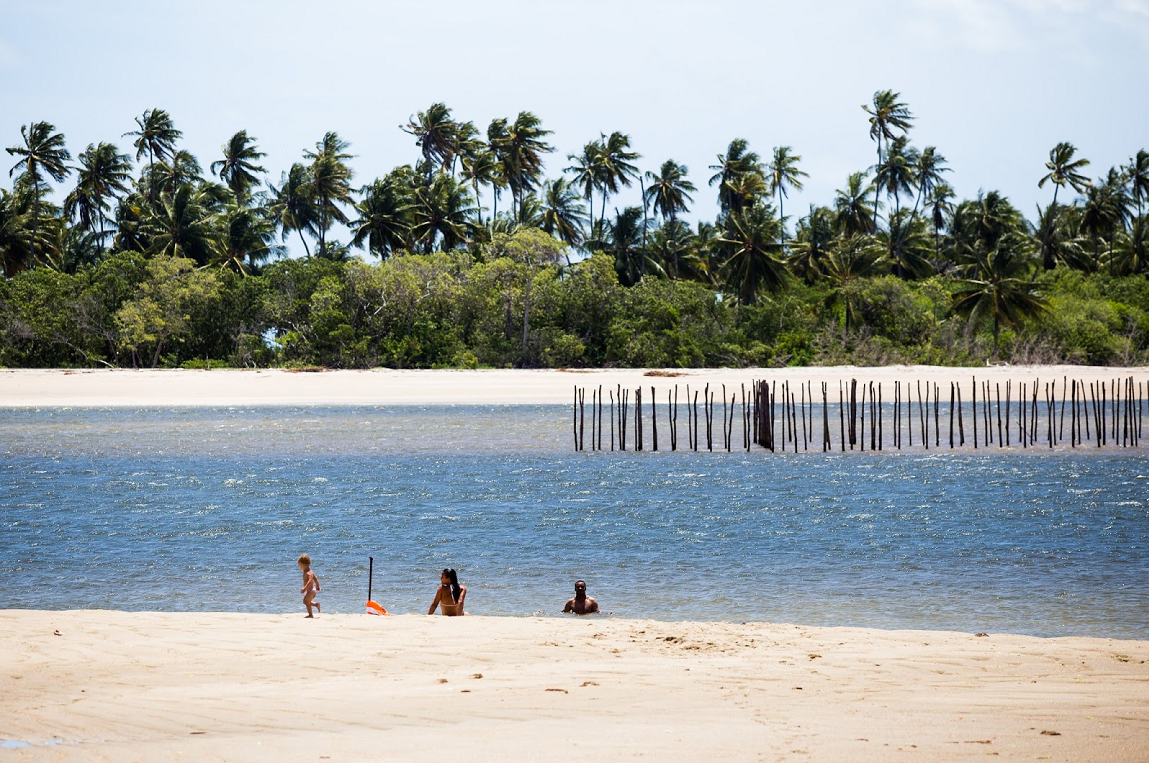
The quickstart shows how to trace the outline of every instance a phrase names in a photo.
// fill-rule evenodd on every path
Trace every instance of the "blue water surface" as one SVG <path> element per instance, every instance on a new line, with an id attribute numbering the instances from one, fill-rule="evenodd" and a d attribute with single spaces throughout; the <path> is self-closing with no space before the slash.
<path id="1" fill-rule="evenodd" d="M 441 567 L 456 567 L 468 589 L 469 612 L 514 616 L 558 612 L 578 576 L 615 616 L 840 625 L 1149 638 L 1149 462 L 1143 450 L 944 450 L 871 453 L 666 452 L 641 452 L 572 453 L 569 409 L 561 406 L 421 407 L 344 407 L 152 409 L 0 409 L 0 527 L 7 608 L 301 612 L 297 555 L 310 552 L 321 579 L 325 612 L 361 612 L 368 591 L 368 558 L 374 556 L 374 598 L 393 612 L 426 611 Z"/>

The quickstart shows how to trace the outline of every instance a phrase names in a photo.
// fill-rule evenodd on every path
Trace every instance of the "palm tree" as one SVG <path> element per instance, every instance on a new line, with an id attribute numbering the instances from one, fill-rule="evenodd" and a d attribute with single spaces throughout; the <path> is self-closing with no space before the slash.
<path id="1" fill-rule="evenodd" d="M 927 146 L 917 158 L 914 168 L 914 176 L 911 184 L 917 187 L 918 192 L 913 211 L 915 218 L 921 202 L 930 198 L 937 187 L 943 183 L 942 173 L 951 171 L 945 166 L 947 162 L 944 156 L 940 154 L 934 146 Z"/>
<path id="2" fill-rule="evenodd" d="M 1121 174 L 1115 168 L 1111 168 L 1107 176 L 1101 183 L 1090 186 L 1087 190 L 1081 223 L 1083 228 L 1089 232 L 1093 243 L 1095 263 L 1100 264 L 1101 256 L 1098 250 L 1098 240 L 1105 237 L 1109 243 L 1106 259 L 1110 262 L 1110 275 L 1112 275 L 1112 248 L 1118 227 L 1123 226 L 1129 215 L 1128 205 L 1129 201 Z"/>
<path id="3" fill-rule="evenodd" d="M 187 184 L 182 184 L 170 198 L 165 197 L 156 213 L 146 221 L 145 226 L 151 236 L 151 254 L 190 258 L 201 266 L 208 264 L 216 247 L 215 238 L 214 217 L 210 210 L 211 200 L 202 190 L 198 190 Z"/>
<path id="4" fill-rule="evenodd" d="M 852 233 L 835 239 L 822 265 L 823 276 L 830 283 L 832 291 L 826 302 L 827 306 L 833 308 L 839 304 L 843 304 L 845 329 L 848 333 L 856 316 L 856 296 L 852 287 L 859 279 L 872 277 L 883 261 L 883 249 L 873 241 L 870 236 L 858 233 Z"/>
<path id="5" fill-rule="evenodd" d="M 126 195 L 129 191 L 128 185 L 131 175 L 131 163 L 127 154 L 120 153 L 114 144 L 102 142 L 97 145 L 90 144 L 79 156 L 80 165 L 77 169 L 77 185 L 65 199 L 64 212 L 71 219 L 75 219 L 83 230 L 91 231 L 98 221 L 98 240 L 102 244 L 105 237 L 105 223 L 110 220 L 108 213 L 111 209 L 110 201 Z"/>
<path id="6" fill-rule="evenodd" d="M 185 185 L 194 185 L 202 180 L 202 168 L 195 156 L 185 150 L 179 150 L 172 155 L 169 161 L 161 161 L 156 168 L 154 175 L 155 182 L 158 184 L 157 189 L 163 197 L 170 199 L 178 188 Z"/>
<path id="7" fill-rule="evenodd" d="M 149 109 L 140 117 L 135 118 L 138 130 L 124 133 L 122 137 L 135 137 L 134 146 L 137 150 L 135 161 L 139 161 L 146 151 L 149 156 L 150 195 L 149 200 L 154 209 L 156 204 L 154 171 L 156 159 L 174 154 L 175 143 L 182 137 L 182 132 L 176 129 L 170 115 L 162 109 Z"/>
<path id="8" fill-rule="evenodd" d="M 892 195 L 894 199 L 894 209 L 887 222 L 891 258 L 896 264 L 898 278 L 902 276 L 901 235 L 894 235 L 894 220 L 898 219 L 902 223 L 899 227 L 899 234 L 904 234 L 906 230 L 905 220 L 901 220 L 900 193 L 912 191 L 916 170 L 918 155 L 917 151 L 908 145 L 908 139 L 903 135 L 894 139 L 891 146 L 888 142 L 885 160 L 877 169 L 876 183 L 887 191 L 887 198 Z"/>
<path id="9" fill-rule="evenodd" d="M 674 236 L 678 233 L 677 216 L 678 212 L 687 212 L 689 208 L 688 204 L 694 200 L 691 194 L 697 190 L 694 184 L 687 179 L 688 170 L 686 166 L 677 163 L 673 160 L 666 160 L 657 174 L 647 171 L 646 176 L 652 183 L 644 191 L 644 202 L 652 204 L 655 210 L 664 220 L 668 220 L 671 237 L 670 243 L 672 251 L 673 267 L 673 277 L 677 279 L 679 275 L 678 246 Z"/>
<path id="10" fill-rule="evenodd" d="M 726 246 L 728 253 L 723 268 L 723 280 L 729 286 L 735 289 L 741 302 L 753 305 L 762 291 L 777 291 L 784 287 L 787 281 L 787 271 L 781 256 L 781 245 L 778 241 L 781 223 L 770 206 L 760 205 L 730 215 L 727 220 L 727 226 L 719 241 Z"/>
<path id="11" fill-rule="evenodd" d="M 934 267 L 929 258 L 930 250 L 925 223 L 922 219 L 913 217 L 907 210 L 901 210 L 889 216 L 887 229 L 878 232 L 872 237 L 874 242 L 882 246 L 888 254 L 888 259 L 896 276 L 900 278 L 922 278 L 932 273 Z"/>
<path id="12" fill-rule="evenodd" d="M 761 178 L 762 168 L 758 154 L 749 150 L 747 141 L 737 137 L 729 145 L 725 155 L 717 155 L 718 164 L 708 167 L 716 173 L 710 178 L 708 183 L 711 187 L 719 185 L 719 204 L 723 215 L 738 211 L 746 197 L 738 195 L 734 189 L 740 178 L 751 176 Z M 761 185 L 765 185 L 764 180 Z"/>
<path id="13" fill-rule="evenodd" d="M 274 255 L 282 253 L 283 247 L 274 244 L 275 223 L 256 210 L 232 202 L 220 216 L 220 228 L 218 236 L 211 239 L 212 261 L 223 267 L 229 267 L 245 275 Z"/>
<path id="14" fill-rule="evenodd" d="M 1111 267 L 1116 264 L 1118 273 L 1125 275 L 1132 275 L 1149 273 L 1149 219 L 1142 216 L 1138 216 L 1127 233 L 1123 231 L 1117 234 L 1117 240 L 1112 250 L 1111 259 Z"/>
<path id="15" fill-rule="evenodd" d="M 571 247 L 578 246 L 583 241 L 583 230 L 582 225 L 586 212 L 575 187 L 566 178 L 559 178 L 545 183 L 543 187 L 541 230 L 564 242 Z"/>
<path id="16" fill-rule="evenodd" d="M 642 157 L 639 154 L 630 150 L 630 136 L 616 131 L 607 136 L 601 136 L 601 151 L 599 155 L 600 172 L 599 176 L 600 188 L 603 196 L 601 217 L 605 217 L 605 208 L 609 196 L 618 193 L 622 187 L 630 187 L 634 179 L 639 177 L 639 171 L 633 162 Z"/>
<path id="17" fill-rule="evenodd" d="M 943 182 L 939 182 L 931 188 L 925 199 L 925 209 L 930 211 L 935 240 L 934 263 L 934 269 L 938 271 L 941 267 L 940 248 L 940 232 L 946 224 L 947 215 L 953 215 L 954 207 L 951 200 L 956 197 L 955 189 Z"/>
<path id="18" fill-rule="evenodd" d="M 255 173 L 263 173 L 267 171 L 254 163 L 267 155 L 257 150 L 254 138 L 249 137 L 246 130 L 239 130 L 222 147 L 224 158 L 213 162 L 210 167 L 211 172 L 217 175 L 232 191 L 237 201 L 242 205 L 245 201 L 248 189 L 260 182 Z"/>
<path id="19" fill-rule="evenodd" d="M 501 166 L 495 153 L 484 146 L 473 151 L 467 151 L 462 156 L 462 166 L 461 179 L 470 183 L 477 205 L 480 198 L 480 186 L 491 186 L 494 200 L 494 213 L 497 213 L 497 204 L 501 189 L 506 187 L 506 183 Z M 477 208 L 478 223 L 482 226 L 481 208 Z"/>
<path id="20" fill-rule="evenodd" d="M 873 96 L 872 105 L 862 105 L 863 110 L 869 115 L 870 137 L 877 143 L 877 162 L 874 168 L 880 168 L 883 164 L 882 144 L 884 140 L 888 148 L 890 141 L 895 138 L 894 130 L 899 130 L 904 135 L 910 128 L 914 118 L 907 105 L 897 100 L 901 95 L 890 90 L 876 91 Z M 882 184 L 878 181 L 875 185 L 875 211 L 878 207 L 878 191 Z"/>
<path id="21" fill-rule="evenodd" d="M 312 196 L 313 186 L 308 168 L 300 163 L 294 163 L 288 172 L 282 175 L 280 188 L 268 185 L 272 198 L 268 211 L 270 218 L 281 231 L 281 241 L 286 241 L 291 232 L 298 232 L 307 254 L 311 255 L 304 233 L 315 234 L 318 226 L 318 217 Z"/>
<path id="22" fill-rule="evenodd" d="M 1142 215 L 1142 200 L 1149 192 L 1149 153 L 1143 149 L 1130 159 L 1130 163 L 1125 169 L 1131 192 L 1137 205 L 1137 216 L 1139 220 Z"/>
<path id="23" fill-rule="evenodd" d="M 1093 270 L 1095 264 L 1087 255 L 1084 245 L 1084 240 L 1080 235 L 1079 214 L 1069 215 L 1059 206 L 1052 203 L 1043 209 L 1038 205 L 1036 222 L 1032 226 L 1033 237 L 1038 247 L 1043 267 L 1060 262 L 1073 269 L 1088 272 Z"/>
<path id="24" fill-rule="evenodd" d="M 488 139 L 504 170 L 504 175 L 511 191 L 515 218 L 519 218 L 519 205 L 524 196 L 536 189 L 543 169 L 542 154 L 555 150 L 543 139 L 552 132 L 542 128 L 540 119 L 531 112 L 520 112 L 514 123 L 508 124 L 506 119 L 495 119 L 488 129 Z"/>
<path id="25" fill-rule="evenodd" d="M 834 232 L 834 212 L 828 208 L 811 205 L 809 214 L 800 220 L 789 253 L 789 262 L 792 271 L 799 276 L 808 284 L 813 284 L 825 274 L 825 262 L 835 239 Z"/>
<path id="26" fill-rule="evenodd" d="M 351 223 L 352 245 L 360 248 L 366 243 L 368 251 L 385 260 L 393 253 L 404 248 L 407 244 L 410 233 L 409 209 L 412 201 L 410 188 L 397 173 L 392 173 L 361 189 L 359 202 L 353 206 L 360 216 Z"/>
<path id="27" fill-rule="evenodd" d="M 870 187 L 863 172 L 850 174 L 845 188 L 836 191 L 834 206 L 836 214 L 835 223 L 838 230 L 848 235 L 873 233 L 875 229 L 874 209 L 867 205 L 866 198 Z"/>
<path id="28" fill-rule="evenodd" d="M 1039 180 L 1038 187 L 1042 189 L 1047 181 L 1054 184 L 1053 208 L 1056 209 L 1058 191 L 1067 185 L 1079 194 L 1090 186 L 1089 179 L 1079 172 L 1090 163 L 1088 159 L 1073 159 L 1077 149 L 1069 142 L 1060 142 L 1049 152 L 1050 159 L 1045 165 L 1049 172 Z M 1042 266 L 1046 269 L 1051 269 L 1056 265 L 1052 260 L 1045 259 Z M 1050 249 L 1048 241 L 1043 241 L 1041 248 L 1047 255 Z"/>
<path id="29" fill-rule="evenodd" d="M 403 131 L 416 137 L 416 143 L 420 148 L 427 168 L 428 180 L 437 163 L 441 171 L 446 171 L 448 164 L 456 153 L 458 124 L 453 120 L 450 109 L 444 103 L 438 102 L 432 104 L 426 111 L 410 117 L 407 125 L 400 127 Z"/>
<path id="30" fill-rule="evenodd" d="M 1045 165 L 1049 172 L 1039 180 L 1038 187 L 1043 188 L 1046 182 L 1052 182 L 1054 186 L 1053 204 L 1057 204 L 1057 192 L 1068 184 L 1076 192 L 1081 193 L 1091 185 L 1087 177 L 1078 172 L 1090 163 L 1088 159 L 1073 159 L 1077 149 L 1070 143 L 1061 141 L 1050 152 L 1050 159 Z"/>
<path id="31" fill-rule="evenodd" d="M 18 182 L 12 193 L 0 188 L 0 265 L 6 277 L 12 277 L 32 264 L 32 252 L 29 246 L 30 241 L 29 237 L 32 200 L 32 188 L 26 183 Z"/>
<path id="32" fill-rule="evenodd" d="M 40 199 L 46 176 L 60 183 L 71 171 L 65 163 L 72 158 L 65 146 L 65 137 L 50 123 L 42 121 L 21 127 L 22 145 L 6 148 L 8 154 L 21 157 L 9 171 L 10 177 L 20 168 L 22 177 L 30 184 L 33 193 L 34 205 L 29 243 L 30 261 L 35 259 L 35 244 L 40 214 Z"/>
<path id="33" fill-rule="evenodd" d="M 992 319 L 995 350 L 999 347 L 999 333 L 1001 325 L 1017 330 L 1025 320 L 1041 314 L 1048 309 L 1047 303 L 1038 293 L 1036 284 L 1032 278 L 1035 263 L 1028 250 L 1025 237 L 1011 234 L 1002 238 L 995 246 L 988 248 L 981 244 L 975 249 L 973 261 L 962 284 L 954 295 L 954 310 L 969 314 L 971 325 L 975 326 L 988 319 Z"/>
<path id="34" fill-rule="evenodd" d="M 470 228 L 476 208 L 465 185 L 457 182 L 448 174 L 438 173 L 429 184 L 417 186 L 414 190 L 408 207 L 411 217 L 411 230 L 414 241 L 423 245 L 426 253 L 431 253 L 437 239 L 443 252 L 452 249 L 470 240 Z"/>
<path id="35" fill-rule="evenodd" d="M 594 231 L 593 204 L 593 191 L 601 185 L 601 161 L 602 145 L 600 141 L 591 141 L 585 144 L 580 155 L 570 154 L 567 159 L 574 163 L 563 171 L 573 174 L 575 184 L 581 189 L 586 200 L 589 217 L 589 224 L 588 231 Z"/>
<path id="36" fill-rule="evenodd" d="M 770 191 L 779 203 L 779 217 L 782 223 L 782 242 L 784 245 L 785 229 L 785 218 L 783 210 L 783 201 L 787 196 L 787 187 L 800 191 L 804 187 L 801 178 L 810 176 L 805 172 L 799 169 L 798 164 L 801 160 L 801 156 L 793 154 L 790 146 L 774 147 L 773 157 L 767 168 Z"/>
<path id="37" fill-rule="evenodd" d="M 655 275 L 663 275 L 661 264 L 650 259 L 649 253 L 642 245 L 644 230 L 642 210 L 638 207 L 626 207 L 621 212 L 617 212 L 614 220 L 606 225 L 604 249 L 614 256 L 616 273 L 622 286 L 636 286 L 648 270 Z"/>
<path id="38" fill-rule="evenodd" d="M 306 151 L 304 157 L 312 160 L 309 170 L 311 189 L 310 196 L 317 209 L 318 251 L 324 251 L 326 243 L 326 234 L 333 222 L 348 224 L 348 218 L 339 205 L 351 202 L 351 180 L 354 174 L 345 162 L 353 156 L 346 152 L 350 145 L 334 132 L 328 132 L 316 145 L 316 151 Z"/>

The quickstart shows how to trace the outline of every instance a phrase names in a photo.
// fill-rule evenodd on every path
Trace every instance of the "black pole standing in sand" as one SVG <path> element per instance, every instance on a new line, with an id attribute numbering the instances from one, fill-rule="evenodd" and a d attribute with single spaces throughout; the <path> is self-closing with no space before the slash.
<path id="1" fill-rule="evenodd" d="M 369 557 L 369 587 L 367 600 L 372 602 L 372 594 L 373 572 L 373 557 Z"/>

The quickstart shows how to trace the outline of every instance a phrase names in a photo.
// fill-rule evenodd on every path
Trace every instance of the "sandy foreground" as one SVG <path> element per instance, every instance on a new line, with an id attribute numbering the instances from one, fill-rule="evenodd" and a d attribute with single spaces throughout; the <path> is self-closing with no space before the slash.
<path id="1" fill-rule="evenodd" d="M 781 624 L 677 623 L 649 620 L 335 615 L 306 620 L 300 615 L 7 611 L 0 616 L 0 760 L 182 761 L 187 760 L 717 760 L 922 761 L 978 760 L 1149 761 L 1149 642 L 1083 638 L 1040 639 L 1013 635 L 807 627 Z"/>
<path id="2" fill-rule="evenodd" d="M 1009 379 L 1016 385 L 1040 382 L 1044 401 L 1044 383 L 1056 381 L 1059 394 L 1065 376 L 1089 383 L 1134 377 L 1135 384 L 1149 384 L 1149 369 L 1066 366 L 999 366 L 979 368 L 891 366 L 878 368 L 826 367 L 771 369 L 707 369 L 646 371 L 639 369 L 578 370 L 390 370 L 295 372 L 280 370 L 0 370 L 0 407 L 94 406 L 304 405 L 311 404 L 563 404 L 572 401 L 575 385 L 587 388 L 586 403 L 590 404 L 591 390 L 656 386 L 660 396 L 676 384 L 698 390 L 708 383 L 713 391 L 725 384 L 730 395 L 755 379 L 813 383 L 818 394 L 823 380 L 835 391 L 840 381 L 858 380 L 893 385 L 893 381 L 936 383 L 947 389 L 951 381 L 962 383 L 968 401 L 974 379 L 1004 386 Z"/>

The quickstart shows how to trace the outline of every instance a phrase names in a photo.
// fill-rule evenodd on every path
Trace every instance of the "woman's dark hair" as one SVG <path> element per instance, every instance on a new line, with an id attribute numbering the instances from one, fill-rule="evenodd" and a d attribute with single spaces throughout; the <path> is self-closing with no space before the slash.
<path id="1" fill-rule="evenodd" d="M 461 591 L 461 587 L 458 582 L 457 574 L 455 569 L 446 568 L 441 572 L 448 577 L 451 582 L 452 593 L 455 603 L 458 603 Z"/>

